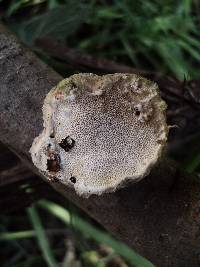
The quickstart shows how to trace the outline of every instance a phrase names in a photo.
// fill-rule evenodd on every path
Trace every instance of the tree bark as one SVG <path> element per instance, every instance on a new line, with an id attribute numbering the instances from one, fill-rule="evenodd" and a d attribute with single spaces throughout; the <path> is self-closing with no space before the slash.
<path id="1" fill-rule="evenodd" d="M 73 189 L 63 187 L 61 184 L 55 182 L 50 184 L 63 195 L 84 210 L 118 238 L 125 242 L 153 262 L 156 266 L 163 267 L 187 267 L 189 266 L 196 267 L 200 266 L 200 184 L 199 177 L 181 173 L 173 163 L 163 160 L 151 173 L 150 175 L 140 182 L 111 194 L 106 194 L 99 197 L 93 196 L 88 199 L 84 199 L 76 195 Z M 30 168 L 37 172 L 32 164 L 29 151 L 32 141 L 42 131 L 42 107 L 43 101 L 47 93 L 55 84 L 63 78 L 42 62 L 16 39 L 4 26 L 0 26 L 0 140 L 5 144 L 27 163 Z"/>

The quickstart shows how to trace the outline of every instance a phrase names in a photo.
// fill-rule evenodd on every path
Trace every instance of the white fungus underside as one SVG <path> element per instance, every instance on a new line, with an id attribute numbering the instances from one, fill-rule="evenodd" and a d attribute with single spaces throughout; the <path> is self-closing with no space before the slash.
<path id="1" fill-rule="evenodd" d="M 166 141 L 166 127 L 165 118 L 163 110 L 163 103 L 160 98 L 157 91 L 156 85 L 152 83 L 149 89 L 143 88 L 138 91 L 137 86 L 137 82 L 138 76 L 132 74 L 132 80 L 124 83 L 123 89 L 117 85 L 109 88 L 104 88 L 104 82 L 97 91 L 78 93 L 80 89 L 74 91 L 68 96 L 61 100 L 55 100 L 53 94 L 49 97 L 44 106 L 44 124 L 45 128 L 42 134 L 35 140 L 31 149 L 32 158 L 34 163 L 46 176 L 51 178 L 52 174 L 47 171 L 47 161 L 48 157 L 46 151 L 48 144 L 59 154 L 61 169 L 52 176 L 57 178 L 64 184 L 72 186 L 73 185 L 78 194 L 88 195 L 93 194 L 100 194 L 103 192 L 114 191 L 118 186 L 123 184 L 128 179 L 135 181 L 144 177 L 155 163 L 160 155 L 163 145 L 162 143 Z M 69 135 L 75 142 L 74 147 L 67 152 L 58 144 Z M 140 108 L 140 116 L 136 115 L 133 109 L 134 105 Z M 71 176 L 76 178 L 76 182 L 74 185 L 70 180 Z M 126 91 L 131 92 L 131 96 L 127 101 Z M 54 131 L 55 137 L 50 139 L 49 135 Z M 125 82 L 127 76 L 123 75 Z M 110 78 L 112 81 L 112 74 Z"/>

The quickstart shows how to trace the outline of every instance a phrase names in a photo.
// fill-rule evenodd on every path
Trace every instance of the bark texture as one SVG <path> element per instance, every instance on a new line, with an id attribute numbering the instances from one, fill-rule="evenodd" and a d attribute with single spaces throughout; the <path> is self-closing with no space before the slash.
<path id="1" fill-rule="evenodd" d="M 142 181 L 129 187 L 116 192 L 99 197 L 95 196 L 85 199 L 78 197 L 72 189 L 66 188 L 56 182 L 52 183 L 53 187 L 93 217 L 118 238 L 122 240 L 153 262 L 157 267 L 196 267 L 200 266 L 200 183 L 199 177 L 184 174 L 178 171 L 176 167 L 170 162 L 162 162 L 158 167 L 154 169 L 148 177 Z M 42 107 L 43 101 L 47 93 L 57 82 L 61 80 L 61 77 L 20 44 L 19 41 L 2 26 L 0 26 L 0 140 L 14 151 L 35 171 L 30 159 L 29 149 L 33 140 L 42 130 Z"/>

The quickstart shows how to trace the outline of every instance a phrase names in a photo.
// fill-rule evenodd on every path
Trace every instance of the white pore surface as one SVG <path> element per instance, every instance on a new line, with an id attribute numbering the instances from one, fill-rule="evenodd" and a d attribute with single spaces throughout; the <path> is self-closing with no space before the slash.
<path id="1" fill-rule="evenodd" d="M 50 179 L 58 180 L 64 184 L 73 186 L 78 194 L 87 196 L 91 194 L 98 194 L 113 191 L 118 187 L 124 184 L 127 180 L 137 181 L 147 175 L 150 169 L 157 161 L 167 137 L 167 127 L 164 114 L 165 106 L 158 93 L 157 87 L 155 84 L 135 75 L 114 74 L 100 77 L 95 75 L 87 74 L 79 74 L 65 80 L 59 88 L 59 84 L 47 97 L 43 108 L 44 114 L 44 129 L 41 135 L 35 139 L 31 149 L 32 158 L 35 165 Z M 57 171 L 51 171 L 47 170 L 47 160 L 49 157 L 49 147 L 60 159 L 59 164 L 61 168 Z M 74 146 L 67 152 L 58 144 L 68 136 L 75 141 Z M 73 183 L 71 177 L 76 178 Z M 54 137 L 49 137 L 52 132 Z"/>

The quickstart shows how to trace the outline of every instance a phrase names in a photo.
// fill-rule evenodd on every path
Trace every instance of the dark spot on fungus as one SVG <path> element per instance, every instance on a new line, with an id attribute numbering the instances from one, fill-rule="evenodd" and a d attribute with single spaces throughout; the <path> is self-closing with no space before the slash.
<path id="1" fill-rule="evenodd" d="M 156 141 L 158 144 L 162 144 L 161 145 L 165 143 L 163 140 L 158 140 Z"/>
<path id="2" fill-rule="evenodd" d="M 72 90 L 77 88 L 77 87 L 74 81 L 72 81 L 71 84 L 71 88 Z"/>
<path id="3" fill-rule="evenodd" d="M 47 170 L 51 172 L 58 172 L 60 169 L 60 160 L 58 155 L 52 154 L 54 155 L 51 155 L 50 159 L 47 159 Z"/>
<path id="4" fill-rule="evenodd" d="M 52 134 L 51 132 L 50 137 L 50 138 L 54 138 L 55 137 L 53 132 Z"/>
<path id="5" fill-rule="evenodd" d="M 76 182 L 76 178 L 72 176 L 70 179 L 71 182 L 75 184 Z"/>
<path id="6" fill-rule="evenodd" d="M 64 139 L 62 139 L 62 140 L 59 144 L 61 148 L 62 148 L 67 152 L 74 147 L 75 141 L 76 140 L 74 140 L 69 136 L 68 136 Z"/>
<path id="7" fill-rule="evenodd" d="M 136 106 L 134 109 L 136 117 L 137 116 L 141 115 L 140 114 L 140 112 L 138 108 Z"/>
<path id="8" fill-rule="evenodd" d="M 59 179 L 56 177 L 54 176 L 50 178 L 51 182 L 55 182 L 55 183 L 59 182 Z"/>
<path id="9" fill-rule="evenodd" d="M 141 89 L 143 84 L 143 83 L 142 79 L 139 79 L 138 82 L 138 86 L 137 84 L 138 89 Z"/>

